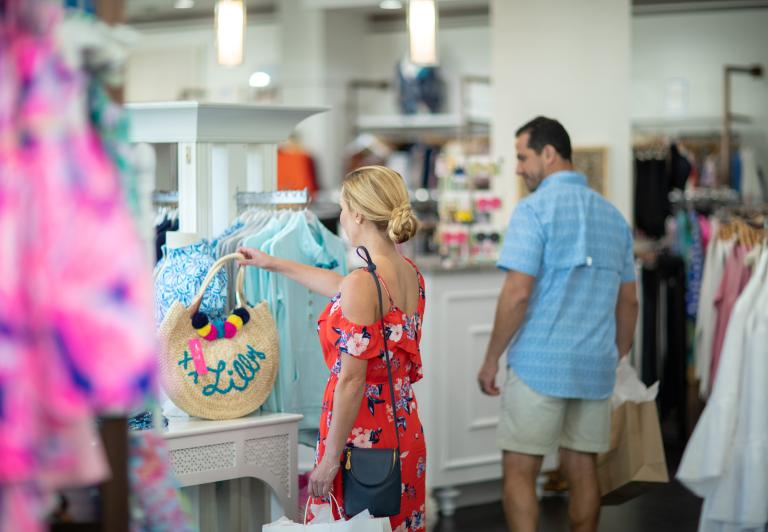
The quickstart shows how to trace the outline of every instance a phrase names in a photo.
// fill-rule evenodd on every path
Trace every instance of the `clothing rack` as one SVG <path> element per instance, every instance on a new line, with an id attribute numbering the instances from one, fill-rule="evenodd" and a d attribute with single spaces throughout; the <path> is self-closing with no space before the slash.
<path id="1" fill-rule="evenodd" d="M 669 193 L 669 201 L 673 208 L 678 209 L 696 208 L 695 209 L 707 208 L 719 214 L 723 217 L 734 215 L 749 219 L 759 217 L 768 220 L 768 204 L 746 204 L 742 202 L 737 191 L 727 188 L 701 188 L 687 191 L 674 190 Z M 768 221 L 760 221 L 761 225 L 768 223 Z"/>
<path id="2" fill-rule="evenodd" d="M 701 207 L 717 207 L 734 206 L 739 204 L 740 200 L 738 192 L 729 188 L 699 188 L 685 191 L 679 190 L 672 190 L 668 196 L 672 206 L 678 208 Z"/>
<path id="3" fill-rule="evenodd" d="M 290 190 L 278 191 L 256 192 L 238 192 L 236 195 L 237 204 L 240 211 L 246 208 L 270 206 L 277 207 L 281 206 L 286 207 L 306 207 L 310 201 L 309 193 L 307 189 L 301 190 Z"/>

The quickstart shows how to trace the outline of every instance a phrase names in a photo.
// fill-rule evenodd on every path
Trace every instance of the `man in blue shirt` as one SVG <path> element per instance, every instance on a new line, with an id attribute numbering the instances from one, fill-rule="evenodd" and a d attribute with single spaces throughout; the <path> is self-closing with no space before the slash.
<path id="1" fill-rule="evenodd" d="M 558 121 L 539 116 L 519 129 L 516 136 L 517 171 L 532 194 L 519 202 L 512 216 L 497 267 L 508 272 L 497 305 L 493 330 L 478 380 L 483 393 L 503 396 L 497 441 L 503 452 L 504 484 L 504 509 L 510 529 L 519 532 L 535 532 L 539 513 L 535 484 L 544 456 L 560 448 L 560 461 L 570 485 L 569 517 L 572 531 L 597 531 L 600 501 L 596 470 L 596 454 L 609 448 L 611 405 L 618 356 L 626 356 L 631 346 L 638 311 L 631 229 L 617 209 L 588 186 L 585 176 L 572 170 L 570 137 Z M 506 350 L 508 370 L 503 392 L 496 384 L 500 357 Z"/>

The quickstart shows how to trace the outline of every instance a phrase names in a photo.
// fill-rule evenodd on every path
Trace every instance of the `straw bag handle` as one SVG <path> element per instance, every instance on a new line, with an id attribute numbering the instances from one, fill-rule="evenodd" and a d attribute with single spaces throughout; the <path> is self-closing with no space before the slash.
<path id="1" fill-rule="evenodd" d="M 203 281 L 199 290 L 195 297 L 192 301 L 189 308 L 192 312 L 197 312 L 199 309 L 206 290 L 219 270 L 229 261 L 236 260 L 245 260 L 245 256 L 239 253 L 234 253 L 223 256 L 212 265 Z M 236 286 L 237 306 L 245 305 L 247 299 L 244 292 L 244 281 L 245 267 L 239 266 L 236 282 Z"/>

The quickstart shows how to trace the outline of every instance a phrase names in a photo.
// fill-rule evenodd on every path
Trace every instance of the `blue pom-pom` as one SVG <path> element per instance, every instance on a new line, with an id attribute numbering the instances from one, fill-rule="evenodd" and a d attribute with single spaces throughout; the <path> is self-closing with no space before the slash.
<path id="1" fill-rule="evenodd" d="M 225 334 L 224 321 L 220 319 L 215 319 L 212 324 L 216 328 L 217 334 L 217 338 L 223 338 Z"/>
<path id="2" fill-rule="evenodd" d="M 240 307 L 236 309 L 231 312 L 239 317 L 240 317 L 244 325 L 245 324 L 249 322 L 250 316 L 248 312 L 245 308 L 241 307 Z"/>
<path id="3" fill-rule="evenodd" d="M 192 324 L 193 328 L 198 329 L 202 328 L 209 323 L 208 317 L 204 314 L 200 312 L 196 312 L 192 318 Z"/>

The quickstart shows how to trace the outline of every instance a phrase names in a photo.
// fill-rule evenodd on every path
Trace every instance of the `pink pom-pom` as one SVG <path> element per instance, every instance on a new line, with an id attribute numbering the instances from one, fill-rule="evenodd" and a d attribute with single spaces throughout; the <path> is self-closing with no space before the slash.
<path id="1" fill-rule="evenodd" d="M 237 334 L 237 330 L 236 326 L 228 321 L 224 323 L 224 334 L 225 338 L 232 338 Z"/>
<path id="2" fill-rule="evenodd" d="M 218 331 L 216 325 L 212 323 L 211 325 L 211 329 L 208 335 L 207 334 L 204 338 L 209 341 L 213 341 L 217 339 L 218 337 Z"/>

